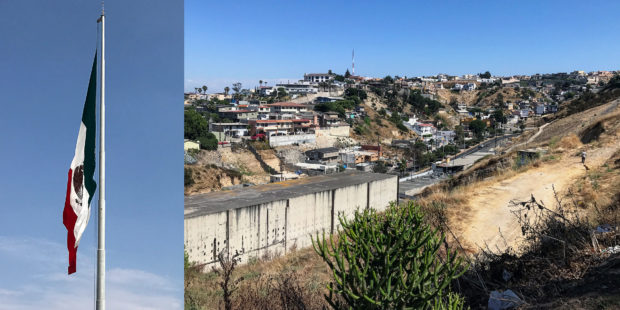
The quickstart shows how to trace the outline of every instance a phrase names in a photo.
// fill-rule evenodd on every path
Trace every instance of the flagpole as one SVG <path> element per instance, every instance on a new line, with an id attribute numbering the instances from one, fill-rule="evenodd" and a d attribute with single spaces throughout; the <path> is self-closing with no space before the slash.
<path id="1" fill-rule="evenodd" d="M 96 298 L 96 310 L 105 310 L 105 17 L 103 7 L 102 8 L 102 13 L 98 21 L 101 23 L 101 69 L 100 108 L 100 135 L 99 158 L 99 192 L 98 215 L 98 239 L 97 262 Z"/>

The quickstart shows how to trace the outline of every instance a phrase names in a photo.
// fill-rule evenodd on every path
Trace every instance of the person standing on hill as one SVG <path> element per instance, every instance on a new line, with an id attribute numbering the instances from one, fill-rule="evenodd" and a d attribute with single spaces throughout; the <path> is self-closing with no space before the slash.
<path id="1" fill-rule="evenodd" d="M 586 154 L 585 150 L 584 152 L 583 150 L 581 153 L 582 164 L 585 164 Z"/>

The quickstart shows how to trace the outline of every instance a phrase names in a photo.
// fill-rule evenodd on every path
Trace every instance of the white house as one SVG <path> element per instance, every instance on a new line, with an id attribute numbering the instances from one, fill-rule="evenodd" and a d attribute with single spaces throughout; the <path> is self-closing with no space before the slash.
<path id="1" fill-rule="evenodd" d="M 474 83 L 468 83 L 466 84 L 462 87 L 465 91 L 466 90 L 472 91 L 476 89 L 476 84 Z"/>
<path id="2" fill-rule="evenodd" d="M 446 145 L 450 143 L 453 143 L 456 136 L 456 135 L 454 131 L 436 131 L 434 135 L 433 136 L 433 140 L 436 141 L 438 146 Z"/>
<path id="3" fill-rule="evenodd" d="M 419 136 L 426 142 L 433 138 L 434 133 L 436 132 L 436 128 L 431 124 L 423 123 L 416 123 L 414 127 L 414 130 L 418 136 Z"/>
<path id="4" fill-rule="evenodd" d="M 274 88 L 270 86 L 261 86 L 259 89 L 259 94 L 262 96 L 269 96 L 274 92 Z"/>
<path id="5" fill-rule="evenodd" d="M 311 73 L 309 74 L 304 74 L 304 80 L 305 82 L 309 82 L 315 84 L 321 83 L 322 82 L 326 82 L 333 79 L 334 78 L 332 74 L 326 73 Z"/>
<path id="6" fill-rule="evenodd" d="M 318 88 L 314 85 L 310 83 L 305 82 L 303 83 L 286 83 L 276 84 L 276 89 L 280 88 L 284 88 L 287 93 L 292 94 L 313 94 L 318 92 Z"/>

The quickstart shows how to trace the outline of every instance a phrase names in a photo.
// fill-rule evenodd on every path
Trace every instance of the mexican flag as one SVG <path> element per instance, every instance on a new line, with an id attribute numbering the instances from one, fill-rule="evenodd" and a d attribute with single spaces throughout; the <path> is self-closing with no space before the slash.
<path id="1" fill-rule="evenodd" d="M 96 103 L 96 70 L 97 56 L 95 54 L 81 122 L 74 156 L 69 169 L 65 204 L 63 212 L 63 223 L 68 232 L 67 237 L 67 246 L 69 254 L 69 261 L 68 274 L 73 274 L 76 270 L 76 253 L 80 239 L 88 223 L 90 214 L 90 203 L 96 188 L 96 184 L 93 178 L 95 169 Z"/>

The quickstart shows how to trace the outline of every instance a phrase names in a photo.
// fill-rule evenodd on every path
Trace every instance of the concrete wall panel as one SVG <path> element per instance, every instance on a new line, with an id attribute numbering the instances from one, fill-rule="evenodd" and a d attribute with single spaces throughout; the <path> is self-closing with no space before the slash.
<path id="1" fill-rule="evenodd" d="M 331 227 L 331 211 L 332 191 L 324 191 L 289 199 L 289 206 L 287 224 L 287 252 L 292 247 L 301 248 L 311 246 L 311 234 L 314 236 L 315 232 L 324 230 L 329 234 Z"/>
<path id="2" fill-rule="evenodd" d="M 215 262 L 218 254 L 226 245 L 226 212 L 220 212 L 204 216 L 185 219 L 185 232 L 184 236 L 185 242 L 185 249 L 188 254 L 190 261 L 205 263 Z"/>
<path id="3" fill-rule="evenodd" d="M 345 187 L 334 190 L 335 194 L 334 205 L 335 217 L 334 221 L 335 225 L 335 231 L 340 228 L 340 224 L 338 216 L 342 213 L 348 219 L 352 218 L 356 210 L 364 210 L 367 206 L 367 183 Z"/>
<path id="4" fill-rule="evenodd" d="M 241 263 L 246 263 L 253 257 L 259 258 L 284 254 L 294 247 L 301 248 L 311 246 L 311 237 L 324 230 L 327 234 L 339 228 L 338 213 L 343 214 L 349 219 L 356 210 L 362 210 L 368 207 L 383 211 L 393 201 L 397 199 L 398 178 L 395 176 L 391 178 L 316 192 L 287 199 L 277 200 L 264 203 L 185 219 L 185 245 L 190 261 L 210 265 L 216 262 L 217 254 L 221 252 L 227 253 L 231 256 L 236 253 L 241 253 Z"/>

